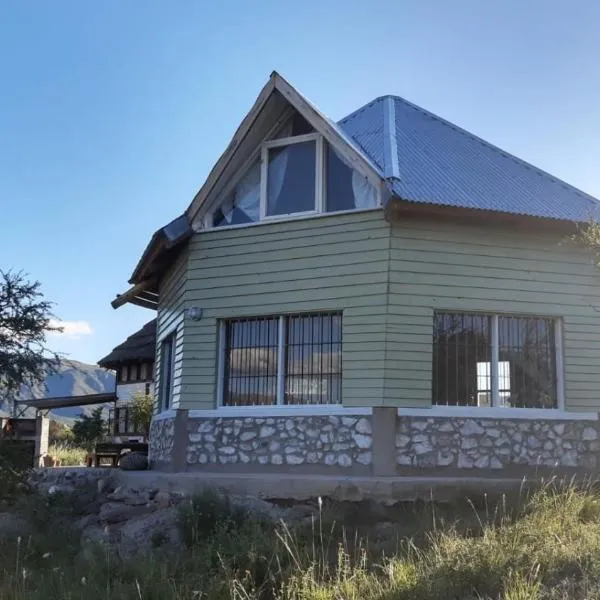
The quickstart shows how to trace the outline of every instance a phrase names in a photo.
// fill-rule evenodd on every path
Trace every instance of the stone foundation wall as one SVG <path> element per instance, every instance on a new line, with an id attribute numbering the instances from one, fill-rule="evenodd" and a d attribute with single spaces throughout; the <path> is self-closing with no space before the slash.
<path id="1" fill-rule="evenodd" d="M 396 408 L 380 407 L 374 409 L 373 416 L 354 415 L 348 411 L 345 415 L 283 415 L 267 417 L 204 416 L 201 411 L 176 410 L 156 417 L 151 425 L 149 455 L 151 468 L 181 472 L 197 470 L 259 473 L 263 471 L 326 474 L 392 476 L 412 471 L 417 475 L 424 469 L 436 469 L 450 473 L 460 470 L 519 472 L 540 469 L 576 469 L 588 471 L 600 468 L 600 420 L 586 420 L 398 416 Z"/>
<path id="2" fill-rule="evenodd" d="M 398 466 L 425 468 L 440 467 L 468 469 L 502 469 L 510 466 L 545 467 L 560 467 L 594 469 L 598 466 L 598 456 L 600 449 L 600 423 L 596 421 L 518 420 L 501 419 L 398 417 L 396 428 L 396 458 Z"/>
<path id="3" fill-rule="evenodd" d="M 369 466 L 371 462 L 372 430 L 370 417 L 350 416 L 292 416 L 288 417 L 256 418 L 252 417 L 236 418 L 188 418 L 188 441 L 186 462 L 188 466 L 207 465 L 271 465 L 276 466 L 321 465 L 329 467 L 349 468 L 355 466 Z"/>
<path id="4" fill-rule="evenodd" d="M 167 417 L 153 420 L 150 427 L 149 444 L 149 451 L 148 456 L 150 463 L 167 463 L 171 461 L 173 452 L 175 435 L 175 417 Z"/>

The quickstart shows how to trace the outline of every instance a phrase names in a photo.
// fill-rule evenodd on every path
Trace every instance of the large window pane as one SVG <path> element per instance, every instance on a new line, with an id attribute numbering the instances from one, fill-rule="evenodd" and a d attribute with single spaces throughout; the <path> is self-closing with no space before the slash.
<path id="1" fill-rule="evenodd" d="M 308 141 L 270 149 L 268 153 L 267 196 L 267 216 L 292 214 L 315 210 L 316 141 Z"/>
<path id="2" fill-rule="evenodd" d="M 366 208 L 373 208 L 377 206 L 377 193 L 375 187 L 363 176 L 348 165 L 335 151 L 331 146 L 326 144 L 326 195 L 325 204 L 327 212 Z"/>
<path id="3" fill-rule="evenodd" d="M 491 360 L 490 317 L 485 315 L 467 314 L 436 313 L 434 317 L 433 360 L 433 404 L 468 406 L 491 406 Z"/>
<path id="4" fill-rule="evenodd" d="M 341 365 L 342 339 L 341 314 L 306 314 L 287 317 L 286 347 L 285 404 L 330 404 L 341 403 L 342 370 Z"/>
<path id="5" fill-rule="evenodd" d="M 555 320 L 547 318 L 525 317 L 506 317 L 502 316 L 498 318 L 499 336 L 499 362 L 508 366 L 504 378 L 508 380 L 505 390 L 501 390 L 500 399 L 504 406 L 535 408 L 557 408 L 556 389 Z"/>
<path id="6" fill-rule="evenodd" d="M 277 395 L 278 318 L 240 319 L 226 322 L 225 359 L 225 374 L 223 404 L 229 406 L 275 404 Z"/>

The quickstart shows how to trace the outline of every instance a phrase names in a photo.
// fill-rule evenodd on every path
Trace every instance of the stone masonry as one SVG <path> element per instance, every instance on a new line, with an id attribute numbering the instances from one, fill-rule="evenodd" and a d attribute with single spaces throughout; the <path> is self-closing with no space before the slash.
<path id="1" fill-rule="evenodd" d="M 599 466 L 598 459 L 600 448 L 599 421 L 523 420 L 514 419 L 398 417 L 396 429 L 396 457 L 398 466 L 423 468 L 442 467 L 455 467 L 463 469 L 502 469 L 510 466 L 549 467 L 573 467 L 594 469 Z"/>
<path id="2" fill-rule="evenodd" d="M 167 462 L 171 461 L 174 444 L 175 430 L 175 417 L 168 418 L 154 419 L 151 425 L 149 439 L 149 460 L 152 462 Z"/>
<path id="3" fill-rule="evenodd" d="M 367 466 L 371 464 L 372 431 L 370 418 L 358 416 L 300 416 L 261 418 L 250 417 L 238 418 L 189 418 L 188 426 L 187 466 L 202 465 L 251 464 L 260 465 L 321 465 L 347 468 L 360 465 Z"/>

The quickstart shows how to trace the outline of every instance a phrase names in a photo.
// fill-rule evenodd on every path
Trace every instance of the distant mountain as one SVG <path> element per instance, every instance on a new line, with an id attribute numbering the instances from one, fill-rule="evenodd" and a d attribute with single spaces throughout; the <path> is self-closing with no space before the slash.
<path id="1" fill-rule="evenodd" d="M 21 399 L 70 396 L 104 393 L 112 393 L 115 389 L 115 378 L 114 373 L 97 366 L 71 360 L 64 360 L 56 373 L 49 373 L 44 382 L 31 388 L 24 388 L 21 393 Z M 84 407 L 69 407 L 52 410 L 53 415 L 70 418 L 74 418 L 83 413 L 89 414 L 96 406 L 88 406 Z M 0 416 L 5 415 L 10 408 L 0 397 Z M 35 411 L 32 409 L 27 411 L 33 415 Z"/>

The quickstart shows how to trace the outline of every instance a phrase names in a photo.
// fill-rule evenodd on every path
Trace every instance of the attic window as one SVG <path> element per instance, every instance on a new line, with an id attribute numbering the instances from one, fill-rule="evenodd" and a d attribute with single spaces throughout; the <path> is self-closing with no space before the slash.
<path id="1" fill-rule="evenodd" d="M 220 206 L 205 222 L 207 226 L 218 227 L 251 224 L 259 221 L 285 217 L 374 208 L 379 204 L 378 188 L 367 176 L 357 170 L 299 115 L 294 115 L 278 132 L 275 137 L 263 143 L 255 160 L 225 197 Z"/>

